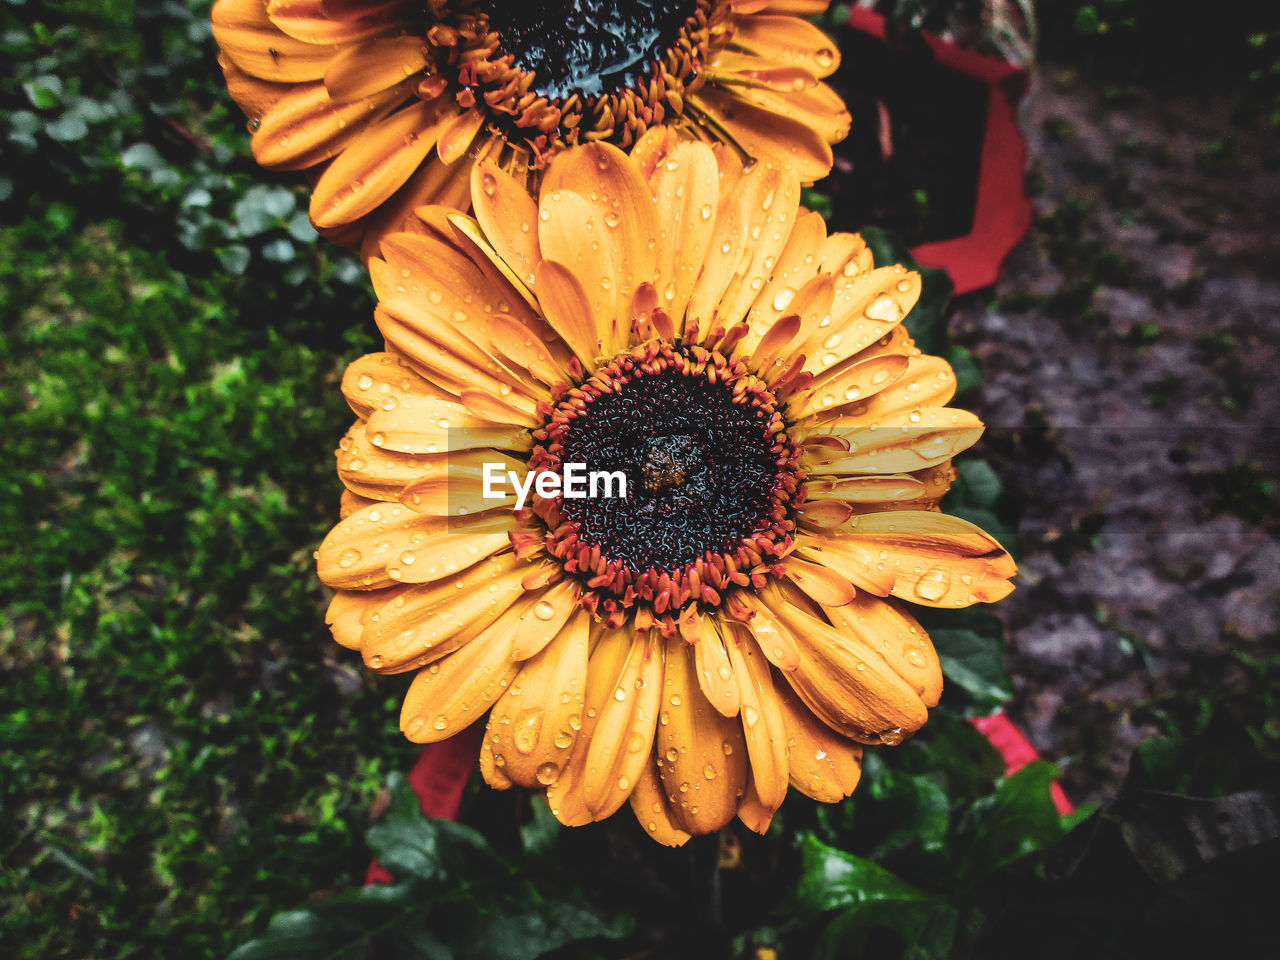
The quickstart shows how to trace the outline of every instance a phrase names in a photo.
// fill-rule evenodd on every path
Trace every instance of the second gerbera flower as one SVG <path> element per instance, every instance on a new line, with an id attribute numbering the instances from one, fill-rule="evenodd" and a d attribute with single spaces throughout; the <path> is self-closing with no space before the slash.
<path id="1" fill-rule="evenodd" d="M 212 16 L 230 92 L 251 119 L 253 153 L 266 167 L 311 170 L 317 178 L 310 213 L 316 226 L 341 242 L 366 241 L 365 255 L 375 254 L 377 236 L 399 226 L 416 205 L 430 203 L 467 208 L 471 163 L 482 157 L 530 181 L 555 151 L 578 142 L 607 141 L 628 148 L 650 127 L 667 126 L 693 138 L 734 144 L 747 157 L 792 163 L 806 183 L 826 175 L 832 164 L 830 145 L 846 134 L 850 117 L 840 99 L 821 80 L 838 66 L 837 50 L 819 30 L 795 15 L 822 12 L 825 1 L 693 0 L 668 5 L 639 0 L 607 5 L 574 2 L 533 4 L 471 0 L 217 0 Z"/>
<path id="2" fill-rule="evenodd" d="M 795 170 L 760 162 L 747 172 L 726 153 L 655 130 L 628 156 L 604 143 L 572 148 L 551 162 L 537 199 L 495 165 L 481 164 L 472 175 L 475 219 L 437 207 L 422 207 L 413 232 L 389 235 L 371 266 L 387 350 L 352 363 L 342 388 L 359 418 L 340 446 L 337 468 L 348 490 L 344 518 L 318 551 L 321 578 L 339 590 L 329 615 L 335 636 L 379 672 L 418 671 L 404 702 L 400 726 L 415 741 L 442 740 L 490 711 L 481 762 L 488 783 L 545 788 L 552 810 L 567 825 L 605 818 L 629 800 L 645 829 L 666 843 L 717 829 L 735 815 L 762 831 L 790 785 L 822 800 L 840 799 L 857 784 L 862 743 L 896 743 L 919 728 L 942 691 L 938 657 L 904 603 L 953 608 L 1005 596 L 1015 565 L 992 537 L 937 508 L 952 478 L 950 460 L 982 432 L 975 416 L 946 406 L 956 383 L 947 363 L 919 353 L 901 323 L 919 295 L 919 277 L 896 265 L 877 268 L 858 236 L 827 235 L 821 217 L 800 208 Z M 517 471 L 556 471 L 567 463 L 626 474 L 628 497 L 584 500 L 545 495 L 524 511 L 484 496 L 484 464 Z"/>

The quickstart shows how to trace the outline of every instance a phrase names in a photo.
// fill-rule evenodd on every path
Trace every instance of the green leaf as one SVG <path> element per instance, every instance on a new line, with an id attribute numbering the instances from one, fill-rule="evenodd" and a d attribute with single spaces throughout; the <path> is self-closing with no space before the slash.
<path id="1" fill-rule="evenodd" d="M 1058 776 L 1056 766 L 1044 761 L 1034 761 L 1000 783 L 993 794 L 976 802 L 966 814 L 958 828 L 956 850 L 961 879 L 977 879 L 1014 860 L 1052 844 L 1063 835 L 1063 827 L 1049 791 L 1049 783 Z"/>
<path id="2" fill-rule="evenodd" d="M 484 911 L 482 922 L 458 937 L 467 947 L 467 956 L 490 958 L 494 960 L 530 960 L 574 942 L 598 937 L 617 939 L 628 934 L 634 927 L 634 919 L 625 915 L 608 916 L 589 904 L 578 890 L 569 896 L 544 899 L 535 885 L 530 882 L 518 896 L 504 904 L 496 904 L 494 909 Z"/>
<path id="3" fill-rule="evenodd" d="M 872 852 L 877 859 L 883 859 L 885 855 L 909 847 L 917 847 L 926 852 L 938 852 L 944 850 L 950 825 L 951 800 L 936 774 L 907 772 L 883 763 L 867 789 L 872 797 L 892 810 L 894 817 L 892 829 L 882 831 Z"/>
<path id="4" fill-rule="evenodd" d="M 84 138 L 88 132 L 88 128 L 85 122 L 77 116 L 66 114 L 48 123 L 45 127 L 45 133 L 52 139 L 59 142 L 75 142 Z"/>
<path id="5" fill-rule="evenodd" d="M 421 812 L 418 799 L 402 775 L 394 772 L 389 779 L 392 802 L 387 814 L 368 831 L 368 841 L 380 864 L 399 879 L 415 878 L 424 881 L 442 880 L 460 867 L 469 866 L 474 870 L 477 856 L 488 863 L 501 862 L 486 840 L 479 832 L 457 823 L 425 817 Z"/>
<path id="6" fill-rule="evenodd" d="M 121 165 L 126 169 L 137 169 L 151 172 L 162 169 L 167 166 L 166 162 L 155 147 L 149 143 L 142 142 L 133 144 L 123 151 L 120 157 Z"/>
<path id="7" fill-rule="evenodd" d="M 881 957 L 898 956 L 908 960 L 935 960 L 949 955 L 954 942 L 960 914 L 955 908 L 940 899 L 929 898 L 924 900 L 887 902 L 850 908 L 836 917 L 825 930 L 814 951 L 814 960 L 863 960 L 868 956 Z M 887 943 L 886 933 L 890 934 L 895 943 Z"/>
<path id="8" fill-rule="evenodd" d="M 947 504 L 949 508 L 955 505 L 962 505 L 985 509 L 992 509 L 998 504 L 1002 493 L 1002 486 L 996 473 L 985 460 L 963 460 L 955 464 L 959 475 L 948 496 Z"/>
<path id="9" fill-rule="evenodd" d="M 58 105 L 61 100 L 64 85 L 59 77 L 52 75 L 41 75 L 21 84 L 29 102 L 38 109 L 49 109 Z"/>
<path id="10" fill-rule="evenodd" d="M 527 855 L 536 857 L 548 854 L 561 832 L 561 825 L 542 798 L 535 795 L 530 802 L 531 820 L 520 828 L 523 849 Z"/>
<path id="11" fill-rule="evenodd" d="M 1003 660 L 1004 627 L 997 618 L 976 609 L 938 614 L 930 614 L 922 617 L 939 657 L 946 680 L 960 688 L 984 706 L 995 706 L 1009 699 L 1013 693 L 1012 684 L 1005 670 Z"/>
<path id="12" fill-rule="evenodd" d="M 944 352 L 945 359 L 950 363 L 955 373 L 957 381 L 957 394 L 963 394 L 980 386 L 983 380 L 983 374 L 982 367 L 969 349 L 952 344 Z"/>
<path id="13" fill-rule="evenodd" d="M 811 834 L 806 834 L 802 841 L 802 859 L 801 876 L 797 891 L 797 899 L 803 913 L 812 916 L 834 909 L 884 901 L 921 901 L 929 899 L 927 895 L 893 873 L 873 862 L 825 844 Z"/>

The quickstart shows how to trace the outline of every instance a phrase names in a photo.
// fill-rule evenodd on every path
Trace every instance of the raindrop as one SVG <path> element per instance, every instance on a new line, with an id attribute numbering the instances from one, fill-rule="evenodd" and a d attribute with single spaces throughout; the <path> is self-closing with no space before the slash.
<path id="1" fill-rule="evenodd" d="M 525 712 L 514 723 L 512 733 L 513 744 L 520 753 L 528 755 L 536 746 L 541 724 L 542 715 L 539 710 Z"/>
<path id="2" fill-rule="evenodd" d="M 915 587 L 916 594 L 921 598 L 928 601 L 936 601 L 942 598 L 949 589 L 951 580 L 949 572 L 943 567 L 934 567 L 921 576 Z"/>
<path id="3" fill-rule="evenodd" d="M 550 786 L 558 779 L 559 768 L 556 764 L 549 762 L 545 762 L 537 768 L 535 775 L 539 783 L 545 786 Z"/>

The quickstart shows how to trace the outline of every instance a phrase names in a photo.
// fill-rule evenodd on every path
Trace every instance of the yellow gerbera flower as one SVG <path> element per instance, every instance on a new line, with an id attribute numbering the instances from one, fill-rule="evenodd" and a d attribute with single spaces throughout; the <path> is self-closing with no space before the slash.
<path id="1" fill-rule="evenodd" d="M 802 181 L 811 182 L 830 172 L 833 144 L 846 134 L 850 118 L 840 98 L 820 80 L 838 67 L 838 52 L 821 31 L 798 16 L 824 11 L 828 0 L 687 0 L 673 5 L 637 0 L 592 11 L 586 3 L 526 4 L 449 0 L 218 0 L 213 9 L 214 31 L 231 94 L 251 118 L 253 155 L 268 168 L 309 170 L 316 179 L 310 213 L 316 226 L 341 243 L 364 239 L 366 257 L 375 253 L 377 236 L 399 227 L 414 208 L 427 202 L 466 209 L 472 163 L 484 158 L 531 184 L 554 151 L 579 142 L 606 141 L 628 148 L 651 126 L 666 125 L 692 138 L 733 143 L 746 157 L 793 163 Z"/>
<path id="2" fill-rule="evenodd" d="M 481 161 L 471 176 L 475 218 L 437 206 L 422 207 L 411 231 L 388 236 L 371 268 L 386 351 L 355 360 L 344 377 L 343 392 L 359 417 L 336 453 L 345 494 L 344 518 L 317 551 L 320 577 L 338 590 L 328 617 L 336 638 L 379 672 L 418 671 L 404 702 L 400 726 L 412 741 L 448 738 L 489 711 L 480 765 L 490 785 L 544 788 L 555 816 L 570 826 L 607 817 L 629 799 L 643 827 L 665 844 L 718 829 L 737 813 L 752 829 L 764 830 L 790 784 L 818 800 L 838 801 L 858 783 L 862 743 L 894 744 L 919 728 L 942 691 L 939 659 L 904 602 L 952 608 L 1005 596 L 1015 564 L 990 535 L 937 509 L 953 477 L 949 458 L 975 442 L 983 427 L 972 414 L 945 406 L 956 385 L 948 363 L 917 350 L 901 322 L 920 294 L 919 276 L 898 265 L 877 267 L 858 235 L 827 235 L 822 218 L 799 207 L 800 180 L 793 168 L 761 161 L 745 171 L 732 152 L 654 129 L 628 155 L 607 143 L 571 147 L 551 161 L 536 198 L 497 165 Z M 488 472 L 567 476 L 570 464 L 625 476 L 628 496 L 577 497 L 537 490 L 520 510 L 515 488 L 485 486 Z"/>

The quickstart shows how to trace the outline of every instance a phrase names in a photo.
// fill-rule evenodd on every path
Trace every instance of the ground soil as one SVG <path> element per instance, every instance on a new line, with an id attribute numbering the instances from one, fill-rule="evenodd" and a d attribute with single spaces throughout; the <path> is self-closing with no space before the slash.
<path id="1" fill-rule="evenodd" d="M 1022 109 L 1037 222 L 1005 264 L 997 288 L 956 303 L 951 332 L 984 363 L 986 382 L 970 403 L 990 426 L 982 445 L 1020 509 L 1021 567 L 1018 590 L 998 607 L 1009 628 L 1007 663 L 1018 691 L 1009 711 L 1048 758 L 1065 760 L 1064 783 L 1076 801 L 1100 801 L 1114 794 L 1142 737 L 1163 731 L 1172 713 L 1233 690 L 1248 698 L 1253 679 L 1237 653 L 1257 657 L 1280 650 L 1280 525 L 1277 508 L 1280 321 L 1280 154 L 1274 136 L 1243 122 L 1225 97 L 1117 90 L 1048 64 L 1040 69 Z"/>

